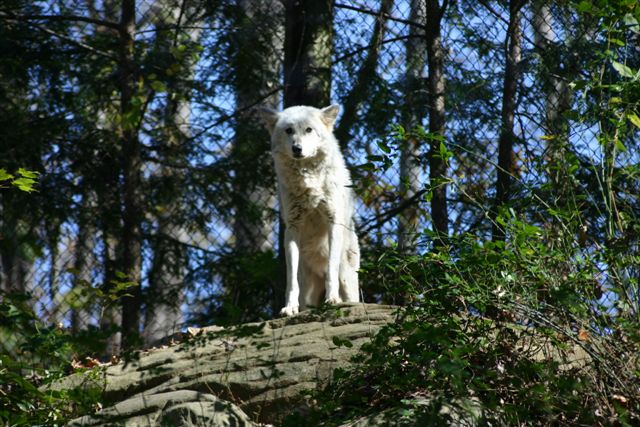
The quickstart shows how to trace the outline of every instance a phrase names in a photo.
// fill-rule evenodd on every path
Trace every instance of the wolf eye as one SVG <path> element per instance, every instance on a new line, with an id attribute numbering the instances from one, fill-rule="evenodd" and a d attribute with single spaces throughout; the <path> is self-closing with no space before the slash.
<path id="1" fill-rule="evenodd" d="M 293 134 L 293 130 L 290 126 L 289 128 L 287 128 L 286 127 L 285 132 L 290 135 Z"/>
<path id="2" fill-rule="evenodd" d="M 310 133 L 312 132 L 312 128 L 308 127 L 305 129 L 306 133 Z"/>

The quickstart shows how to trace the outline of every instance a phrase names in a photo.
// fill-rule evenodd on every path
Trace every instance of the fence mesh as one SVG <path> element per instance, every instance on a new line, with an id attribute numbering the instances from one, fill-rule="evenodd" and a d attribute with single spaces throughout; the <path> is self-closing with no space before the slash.
<path id="1" fill-rule="evenodd" d="M 0 19 L 5 27 L 7 54 L 2 60 L 3 92 L 19 100 L 13 107 L 29 119 L 16 119 L 15 127 L 28 126 L 40 137 L 25 142 L 15 130 L 5 136 L 3 167 L 28 167 L 42 172 L 38 194 L 2 194 L 2 288 L 30 291 L 34 307 L 47 321 L 80 331 L 92 325 L 106 327 L 120 322 L 119 306 L 108 299 L 107 290 L 128 279 L 117 274 L 122 245 L 127 186 L 133 181 L 122 172 L 126 149 L 122 132 L 134 132 L 137 146 L 133 195 L 140 226 L 138 234 L 142 308 L 140 327 L 150 342 L 192 323 L 269 317 L 279 308 L 284 290 L 278 259 L 280 229 L 275 182 L 267 134 L 251 110 L 260 105 L 282 107 L 285 40 L 285 8 L 277 0 L 202 1 L 135 1 L 132 52 L 122 47 L 122 14 L 128 1 L 15 1 L 0 6 Z M 428 184 L 427 143 L 407 148 L 396 126 L 428 128 L 426 81 L 429 71 L 424 39 L 426 24 L 425 3 L 419 0 L 361 0 L 333 4 L 333 45 L 331 51 L 331 98 L 344 107 L 336 129 L 352 172 L 358 200 L 356 220 L 365 257 L 378 248 L 397 244 L 403 227 L 419 232 L 432 227 L 428 199 L 422 192 Z M 510 17 L 509 5 L 500 1 L 459 2 L 449 4 L 440 30 L 445 52 L 446 147 L 451 153 L 448 171 L 449 233 L 492 234 L 488 214 L 494 201 Z M 591 41 L 589 31 L 568 8 L 542 1 L 524 4 L 518 18 L 521 34 L 514 116 L 516 195 L 555 179 L 540 163 L 559 154 L 551 143 L 562 128 L 566 133 L 564 150 L 597 165 L 603 157 L 594 123 L 562 115 L 576 106 L 579 94 L 568 85 L 580 71 L 582 47 Z M 131 79 L 130 109 L 124 118 L 121 109 L 124 78 Z M 126 77 L 121 66 L 123 55 L 131 60 L 132 69 Z M 429 250 L 430 241 L 418 241 L 415 251 Z M 363 283 L 366 299 L 380 298 Z M 631 152 L 618 161 L 633 161 Z M 403 223 L 411 209 L 413 222 Z"/>

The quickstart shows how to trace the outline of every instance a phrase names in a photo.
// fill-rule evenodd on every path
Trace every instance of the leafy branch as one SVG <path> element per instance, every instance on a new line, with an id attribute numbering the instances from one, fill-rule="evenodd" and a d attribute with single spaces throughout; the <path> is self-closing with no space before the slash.
<path id="1" fill-rule="evenodd" d="M 39 173 L 34 171 L 30 171 L 20 167 L 15 174 L 10 174 L 4 169 L 0 167 L 0 189 L 9 188 L 13 187 L 26 192 L 31 192 L 36 191 L 37 180 Z"/>

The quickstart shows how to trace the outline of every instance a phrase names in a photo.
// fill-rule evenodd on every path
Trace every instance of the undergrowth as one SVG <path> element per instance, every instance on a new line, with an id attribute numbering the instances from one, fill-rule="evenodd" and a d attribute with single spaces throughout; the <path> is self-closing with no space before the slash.
<path id="1" fill-rule="evenodd" d="M 622 298 L 612 286 L 604 292 L 597 279 L 602 255 L 581 253 L 552 245 L 543 229 L 512 219 L 509 224 L 509 242 L 480 242 L 473 236 L 463 236 L 451 241 L 448 250 L 407 257 L 392 250 L 381 255 L 365 274 L 375 276 L 389 292 L 409 295 L 408 305 L 399 311 L 399 321 L 384 328 L 356 359 L 355 368 L 336 371 L 331 384 L 311 397 L 318 405 L 311 416 L 312 423 L 335 425 L 364 416 L 379 414 L 389 422 L 411 425 L 447 425 L 461 420 L 480 425 L 592 425 L 610 424 L 632 425 L 640 420 L 640 373 L 638 361 L 640 323 L 635 312 L 623 310 Z M 298 422 L 295 415 L 287 423 Z"/>

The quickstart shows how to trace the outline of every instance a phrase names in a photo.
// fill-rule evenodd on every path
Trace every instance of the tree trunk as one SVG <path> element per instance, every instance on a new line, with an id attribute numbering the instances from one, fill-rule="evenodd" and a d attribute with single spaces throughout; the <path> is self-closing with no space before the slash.
<path id="1" fill-rule="evenodd" d="M 97 303 L 99 328 L 106 335 L 104 356 L 109 357 L 121 351 L 121 337 L 122 307 L 112 298 L 114 281 L 117 280 L 116 272 L 122 261 L 122 246 L 120 242 L 122 227 L 122 217 L 120 195 L 120 178 L 122 165 L 120 161 L 121 149 L 117 134 L 118 125 L 113 118 L 116 114 L 117 105 L 109 100 L 102 104 L 91 104 L 96 109 L 88 111 L 87 115 L 96 117 L 95 127 L 98 137 L 97 143 L 87 155 L 99 159 L 98 170 L 86 170 L 80 173 L 86 180 L 93 177 L 89 182 L 85 183 L 85 197 L 93 193 L 96 200 L 96 227 L 98 247 L 102 248 L 100 257 L 103 273 L 103 282 L 97 285 L 103 296 Z M 87 0 L 86 5 L 90 18 L 117 23 L 119 6 L 117 0 L 107 0 L 100 2 L 100 11 L 96 5 L 97 1 Z M 119 35 L 118 31 L 110 27 L 95 25 L 94 29 L 95 33 L 106 39 L 117 39 Z M 76 313 L 72 313 L 72 328 L 82 328 L 82 312 L 78 312 L 75 319 Z M 77 255 L 76 261 L 80 263 L 77 271 L 82 272 L 84 260 L 80 260 L 82 249 Z M 80 223 L 79 240 L 83 233 Z M 82 277 L 76 277 L 74 286 L 79 285 L 76 281 Z M 79 221 L 83 221 L 82 216 Z"/>
<path id="2" fill-rule="evenodd" d="M 561 68 L 560 58 L 554 55 L 554 45 L 558 42 L 556 33 L 553 28 L 555 21 L 549 4 L 544 0 L 538 0 L 533 3 L 533 14 L 534 40 L 537 52 L 540 54 L 543 65 L 544 74 L 540 76 L 543 86 L 546 114 L 544 126 L 545 133 L 549 136 L 547 150 L 549 178 L 553 188 L 557 193 L 557 197 L 568 196 L 568 181 L 563 178 L 563 171 L 564 153 L 568 137 L 568 124 L 563 115 L 570 107 L 571 97 L 567 81 L 561 77 L 565 73 Z"/>
<path id="3" fill-rule="evenodd" d="M 88 287 L 92 286 L 92 273 L 94 266 L 94 257 L 93 253 L 95 245 L 95 237 L 96 228 L 93 219 L 93 215 L 96 210 L 96 194 L 91 190 L 86 188 L 87 183 L 83 181 L 83 198 L 78 217 L 78 231 L 73 253 L 74 261 L 73 267 L 75 271 L 73 278 L 73 289 L 76 299 L 72 308 L 71 315 L 71 329 L 75 335 L 88 327 L 91 317 L 91 311 L 90 306 L 96 302 L 87 298 L 88 291 Z"/>
<path id="4" fill-rule="evenodd" d="M 19 215 L 16 217 L 15 207 L 16 199 L 7 192 L 0 195 L 0 291 L 8 292 L 25 293 L 31 290 L 30 282 L 33 276 L 34 261 L 27 259 L 24 255 L 24 250 L 29 244 L 30 236 L 26 235 L 24 225 L 20 224 Z"/>
<path id="5" fill-rule="evenodd" d="M 135 15 L 136 9 L 135 0 L 123 0 L 121 9 L 119 70 L 120 78 L 120 122 L 119 133 L 122 143 L 123 199 L 123 228 L 121 241 L 123 245 L 121 271 L 133 286 L 126 290 L 127 295 L 122 297 L 122 322 L 123 344 L 125 348 L 132 348 L 139 339 L 139 334 L 142 298 L 140 285 L 141 281 L 141 236 L 140 232 L 141 214 L 141 149 L 138 138 L 139 106 L 135 106 L 133 101 L 136 94 L 137 75 L 134 54 Z"/>
<path id="6" fill-rule="evenodd" d="M 296 105 L 308 105 L 318 107 L 327 106 L 330 102 L 331 66 L 331 56 L 333 44 L 333 0 L 284 0 L 285 10 L 285 34 L 284 79 L 285 84 L 284 103 L 285 107 Z"/>
<path id="7" fill-rule="evenodd" d="M 240 0 L 239 5 L 237 29 L 233 35 L 234 85 L 238 113 L 235 125 L 235 138 L 232 158 L 235 171 L 234 182 L 234 200 L 235 212 L 233 228 L 235 241 L 236 259 L 240 262 L 259 253 L 273 251 L 277 235 L 275 211 L 277 200 L 275 192 L 275 175 L 269 148 L 269 135 L 259 121 L 252 107 L 256 105 L 267 105 L 273 108 L 278 108 L 280 95 L 279 84 L 281 74 L 284 37 L 284 8 L 279 0 Z M 248 294 L 255 293 L 255 286 L 264 286 L 274 312 L 278 311 L 284 299 L 284 289 L 276 278 L 271 284 L 256 284 L 249 281 L 240 283 L 234 277 L 224 284 L 230 303 L 236 306 L 241 304 L 244 312 Z"/>
<path id="8" fill-rule="evenodd" d="M 179 331 L 184 321 L 182 306 L 185 300 L 184 290 L 187 262 L 186 249 L 182 241 L 187 241 L 180 236 L 184 229 L 185 211 L 181 201 L 181 196 L 185 178 L 182 170 L 173 166 L 186 164 L 186 146 L 191 135 L 191 104 L 188 87 L 179 82 L 193 79 L 195 72 L 195 62 L 187 58 L 181 66 L 180 81 L 171 85 L 168 90 L 164 121 L 163 148 L 159 154 L 161 161 L 157 178 L 159 179 L 157 215 L 157 232 L 153 240 L 153 259 L 149 279 L 149 286 L 146 302 L 144 338 L 147 345 L 151 345 L 170 335 Z M 185 3 L 181 3 L 181 8 L 161 3 L 164 7 L 155 15 L 161 18 L 156 22 L 161 28 L 175 26 L 173 30 L 157 30 L 156 38 L 161 54 L 170 55 L 170 48 L 175 48 L 177 39 L 176 32 L 181 31 L 187 35 L 189 45 L 198 43 L 201 33 L 199 22 L 184 22 L 185 17 L 194 17 L 194 10 L 184 9 Z M 179 28 L 186 24 L 192 29 L 184 30 Z"/>
<path id="9" fill-rule="evenodd" d="M 116 271 L 121 259 L 121 246 L 111 226 L 103 223 L 102 237 L 104 250 L 103 253 L 105 276 L 105 280 L 102 286 L 102 290 L 105 294 L 102 304 L 102 309 L 100 317 L 100 329 L 107 334 L 105 346 L 105 356 L 118 355 L 122 348 L 122 335 L 121 331 L 122 317 L 122 308 L 119 304 L 115 304 L 110 295 L 112 295 L 113 284 L 117 279 Z"/>
<path id="10" fill-rule="evenodd" d="M 428 100 L 429 122 L 429 133 L 433 137 L 430 142 L 429 163 L 429 171 L 430 185 L 432 189 L 431 209 L 433 229 L 435 235 L 434 246 L 441 246 L 445 244 L 448 232 L 447 185 L 447 160 L 441 157 L 440 146 L 444 143 L 445 121 L 445 84 L 444 67 L 445 51 L 442 44 L 441 35 L 441 22 L 447 6 L 447 0 L 440 6 L 437 0 L 426 0 L 427 25 L 426 30 L 428 69 Z"/>
<path id="11" fill-rule="evenodd" d="M 265 104 L 275 108 L 278 104 L 279 93 L 275 90 L 281 68 L 281 62 L 283 43 L 283 11 L 279 0 L 241 0 L 239 22 L 235 50 L 235 83 L 236 109 L 240 111 L 236 122 L 234 152 L 236 200 L 236 210 L 234 226 L 235 246 L 240 252 L 251 253 L 273 250 L 273 241 L 274 221 L 271 214 L 275 208 L 274 177 L 272 162 L 269 152 L 268 135 L 251 110 L 252 105 Z"/>
<path id="12" fill-rule="evenodd" d="M 17 249 L 21 244 L 14 238 L 19 236 L 12 236 L 12 241 L 6 242 L 12 247 L 4 250 L 0 253 L 0 289 L 7 292 L 13 292 L 24 293 L 29 291 L 32 286 L 29 283 L 33 275 L 34 263 L 20 256 Z"/>
<path id="13" fill-rule="evenodd" d="M 426 114 L 424 99 L 424 76 L 427 59 L 427 41 L 425 35 L 425 27 L 427 22 L 426 9 L 426 0 L 411 0 L 410 21 L 419 25 L 410 25 L 409 32 L 410 37 L 407 41 L 406 48 L 405 102 L 402 111 L 402 121 L 407 137 L 402 143 L 400 157 L 400 181 L 399 185 L 400 203 L 412 198 L 421 188 L 421 165 L 419 159 L 420 143 L 414 131 L 421 123 Z M 400 213 L 398 225 L 398 247 L 402 252 L 409 253 L 415 251 L 415 238 L 420 217 L 418 201 L 410 205 Z"/>
<path id="14" fill-rule="evenodd" d="M 118 161 L 120 149 L 112 138 L 106 138 L 99 140 L 105 146 L 100 148 L 100 170 L 95 174 L 101 178 L 96 184 L 96 190 L 102 249 L 102 260 L 104 275 L 104 281 L 100 286 L 103 295 L 99 320 L 101 330 L 107 334 L 105 355 L 109 356 L 120 352 L 121 346 L 121 335 L 120 330 L 122 315 L 122 309 L 119 304 L 115 304 L 111 297 L 113 290 L 114 283 L 117 279 L 116 272 L 122 261 L 122 247 L 120 240 L 122 225 L 122 219 L 121 206 L 119 194 L 121 165 Z M 114 124 L 106 119 L 107 115 L 104 111 L 98 111 L 97 127 L 113 136 Z"/>
<path id="15" fill-rule="evenodd" d="M 508 203 L 511 197 L 511 181 L 516 172 L 514 145 L 515 137 L 513 129 L 515 112 L 517 107 L 517 86 L 520 78 L 519 65 L 521 58 L 521 42 L 522 36 L 520 26 L 520 11 L 524 3 L 520 0 L 509 0 L 509 25 L 505 43 L 508 47 L 505 57 L 506 60 L 501 115 L 501 128 L 498 151 L 498 161 L 495 204 L 492 214 L 492 237 L 494 241 L 505 239 L 505 230 L 497 223 L 496 219 L 499 214 L 500 209 Z"/>
<path id="16" fill-rule="evenodd" d="M 368 49 L 368 53 L 359 70 L 353 87 L 347 96 L 343 103 L 343 110 L 341 119 L 339 125 L 336 127 L 335 134 L 343 150 L 347 147 L 351 139 L 351 132 L 353 125 L 357 122 L 359 110 L 364 102 L 365 102 L 376 77 L 376 69 L 382 45 L 387 28 L 387 18 L 390 14 L 393 8 L 394 0 L 381 0 L 379 13 L 376 19 Z"/>

